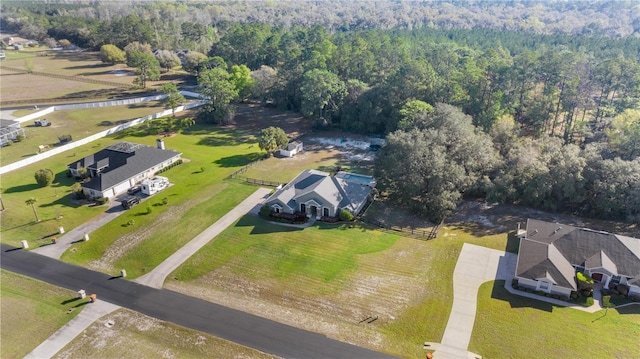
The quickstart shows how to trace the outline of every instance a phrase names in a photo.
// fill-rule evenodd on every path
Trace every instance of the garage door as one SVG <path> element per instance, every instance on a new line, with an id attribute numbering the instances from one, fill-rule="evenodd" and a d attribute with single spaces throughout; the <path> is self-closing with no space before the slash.
<path id="1" fill-rule="evenodd" d="M 118 194 L 126 191 L 130 186 L 129 181 L 126 181 L 114 187 L 114 190 L 115 194 Z"/>

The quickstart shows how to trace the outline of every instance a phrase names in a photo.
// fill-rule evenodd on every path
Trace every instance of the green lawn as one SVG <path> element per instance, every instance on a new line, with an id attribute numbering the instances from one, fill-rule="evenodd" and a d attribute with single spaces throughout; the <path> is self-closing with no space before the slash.
<path id="1" fill-rule="evenodd" d="M 19 358 L 23 357 L 38 346 L 46 339 L 80 312 L 87 300 L 73 300 L 76 294 L 75 292 L 50 285 L 27 277 L 0 269 L 1 284 L 0 289 L 0 342 L 0 358 Z M 69 315 L 66 311 L 75 308 Z"/>
<path id="2" fill-rule="evenodd" d="M 133 278 L 146 273 L 155 267 L 175 251 L 213 223 L 254 191 L 255 187 L 231 181 L 223 181 L 230 173 L 260 155 L 256 146 L 248 145 L 253 142 L 253 137 L 245 133 L 211 127 L 194 127 L 190 132 L 165 139 L 165 147 L 181 151 L 186 162 L 164 173 L 174 185 L 94 232 L 92 236 L 101 240 L 77 243 L 72 251 L 67 251 L 61 259 L 80 265 L 92 267 L 93 263 L 107 254 L 119 251 L 118 247 L 126 245 L 127 251 L 108 256 L 96 269 L 107 271 L 126 268 L 129 276 Z M 142 134 L 137 128 L 121 135 L 126 140 L 145 143 L 155 141 L 155 137 L 148 136 L 137 138 Z M 131 242 L 124 244 L 115 242 L 120 238 L 131 238 Z M 162 198 L 167 198 L 168 204 L 162 205 Z M 127 225 L 132 220 L 134 225 Z M 152 210 L 147 214 L 147 208 Z"/>
<path id="3" fill-rule="evenodd" d="M 424 356 L 422 348 L 416 344 L 426 341 L 440 342 L 447 323 L 452 301 L 452 276 L 458 256 L 464 242 L 468 242 L 504 250 L 507 244 L 507 234 L 477 238 L 459 229 L 443 228 L 439 240 L 423 241 L 399 237 L 395 234 L 362 228 L 320 224 L 301 230 L 271 224 L 251 216 L 244 216 L 234 227 L 230 227 L 170 275 L 171 280 L 182 282 L 195 281 L 195 286 L 204 287 L 210 285 L 207 278 L 228 278 L 228 282 L 258 283 L 262 291 L 276 303 L 285 299 L 278 297 L 287 292 L 286 301 L 316 297 L 322 303 L 331 303 L 339 308 L 364 306 L 376 310 L 375 306 L 391 306 L 396 319 L 380 321 L 376 330 L 384 336 L 384 345 L 371 347 L 404 357 Z M 379 294 L 380 303 L 373 304 L 371 299 L 347 295 L 353 292 L 354 278 L 360 275 L 380 277 L 380 273 L 396 273 L 396 278 L 413 278 L 426 286 L 424 293 L 405 293 L 410 305 L 402 311 L 390 304 L 396 294 L 390 286 Z M 324 312 L 327 319 L 336 313 Z M 408 260 L 407 253 L 418 259 Z M 348 321 L 349 318 L 341 318 L 337 321 Z M 363 342 L 358 345 L 371 346 Z M 301 306 L 308 299 L 302 299 Z"/>
<path id="4" fill-rule="evenodd" d="M 640 358 L 639 340 L 640 336 L 640 306 L 632 306 L 593 313 L 587 313 L 574 309 L 556 306 L 511 294 L 504 289 L 504 281 L 492 281 L 482 285 L 479 291 L 477 314 L 469 350 L 479 354 L 486 358 L 582 358 L 586 357 L 599 358 Z"/>
<path id="5" fill-rule="evenodd" d="M 165 110 L 163 104 L 157 101 L 152 101 L 139 104 L 98 108 L 57 111 L 41 117 L 49 120 L 52 125 L 47 127 L 35 127 L 33 121 L 23 123 L 22 126 L 25 131 L 26 138 L 22 141 L 3 148 L 0 154 L 0 164 L 5 165 L 38 154 L 40 144 L 54 148 L 58 142 L 58 137 L 62 135 L 71 135 L 74 140 L 78 140 L 108 129 L 122 123 Z"/>
<path id="6" fill-rule="evenodd" d="M 237 274 L 251 278 L 273 278 L 285 282 L 293 278 L 305 278 L 326 283 L 327 287 L 314 289 L 323 292 L 358 268 L 356 256 L 380 251 L 390 247 L 399 237 L 377 231 L 367 231 L 363 234 L 361 229 L 321 223 L 302 230 L 269 223 L 252 215 L 246 215 L 218 236 L 216 240 L 206 246 L 173 273 L 178 280 L 192 280 L 226 265 L 231 265 Z"/>
<path id="7" fill-rule="evenodd" d="M 29 240 L 32 247 L 39 245 L 39 240 L 55 233 L 61 224 L 67 231 L 89 220 L 105 210 L 105 207 L 81 206 L 73 200 L 70 188 L 74 181 L 66 177 L 66 165 L 78 159 L 93 153 L 113 143 L 123 140 L 155 146 L 156 136 L 149 136 L 144 129 L 133 129 L 110 137 L 104 138 L 18 170 L 2 175 L 2 199 L 6 208 L 1 217 L 1 242 L 17 246 L 24 239 Z M 163 173 L 176 185 L 166 192 L 174 195 L 169 198 L 169 207 L 181 205 L 184 201 L 207 199 L 230 173 L 261 155 L 254 143 L 255 139 L 251 134 L 208 126 L 200 127 L 196 126 L 187 134 L 181 134 L 165 139 L 166 148 L 175 149 L 183 153 L 186 163 Z M 45 188 L 38 187 L 33 176 L 39 168 L 50 168 L 56 175 L 53 185 Z M 36 210 L 42 222 L 35 224 L 35 217 L 30 206 L 26 205 L 25 201 L 32 197 L 37 199 Z M 154 218 L 165 210 L 162 208 L 152 207 L 155 211 L 147 217 Z M 143 219 L 136 217 L 136 222 Z"/>

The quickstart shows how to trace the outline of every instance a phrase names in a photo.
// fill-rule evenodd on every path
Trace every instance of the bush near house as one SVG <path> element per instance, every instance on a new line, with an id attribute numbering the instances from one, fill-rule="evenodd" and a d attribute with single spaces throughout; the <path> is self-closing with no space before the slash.
<path id="1" fill-rule="evenodd" d="M 339 217 L 341 221 L 352 221 L 354 218 L 354 216 L 349 210 L 343 209 L 339 211 Z"/>
<path id="2" fill-rule="evenodd" d="M 265 205 L 263 205 L 260 209 L 259 214 L 260 216 L 265 217 L 265 218 L 270 216 L 271 214 L 271 210 L 269 206 Z"/>
<path id="3" fill-rule="evenodd" d="M 36 172 L 34 176 L 36 181 L 40 187 L 44 187 L 48 186 L 53 182 L 54 178 L 54 174 L 52 170 L 48 169 L 41 169 L 37 171 Z"/>
<path id="4" fill-rule="evenodd" d="M 579 290 L 585 290 L 592 289 L 594 282 L 594 281 L 589 275 L 582 272 L 576 272 L 576 278 Z"/>

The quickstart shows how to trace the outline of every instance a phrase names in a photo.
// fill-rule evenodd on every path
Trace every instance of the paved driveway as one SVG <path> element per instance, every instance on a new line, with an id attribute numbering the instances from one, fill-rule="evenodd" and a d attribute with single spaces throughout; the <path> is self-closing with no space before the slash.
<path id="1" fill-rule="evenodd" d="M 477 307 L 478 290 L 481 284 L 488 281 L 499 279 L 509 280 L 513 275 L 515 268 L 517 256 L 514 254 L 475 245 L 464 243 L 454 271 L 453 280 L 454 298 L 451 313 L 441 343 L 434 354 L 435 359 L 450 359 L 473 358 L 473 354 L 467 352 L 474 324 Z"/>
<path id="2" fill-rule="evenodd" d="M 271 190 L 264 188 L 259 188 L 246 199 L 193 239 L 160 264 L 150 272 L 136 279 L 136 282 L 156 288 L 162 288 L 165 278 L 201 248 L 216 237 L 221 232 L 240 218 L 257 207 L 259 211 L 260 205 Z"/>

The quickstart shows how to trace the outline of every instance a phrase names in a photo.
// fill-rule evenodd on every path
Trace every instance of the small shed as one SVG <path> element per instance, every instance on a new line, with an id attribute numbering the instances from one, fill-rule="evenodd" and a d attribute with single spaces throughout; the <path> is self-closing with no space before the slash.
<path id="1" fill-rule="evenodd" d="M 290 158 L 303 151 L 303 142 L 301 141 L 293 141 L 288 144 L 286 148 L 278 150 L 281 156 Z"/>

